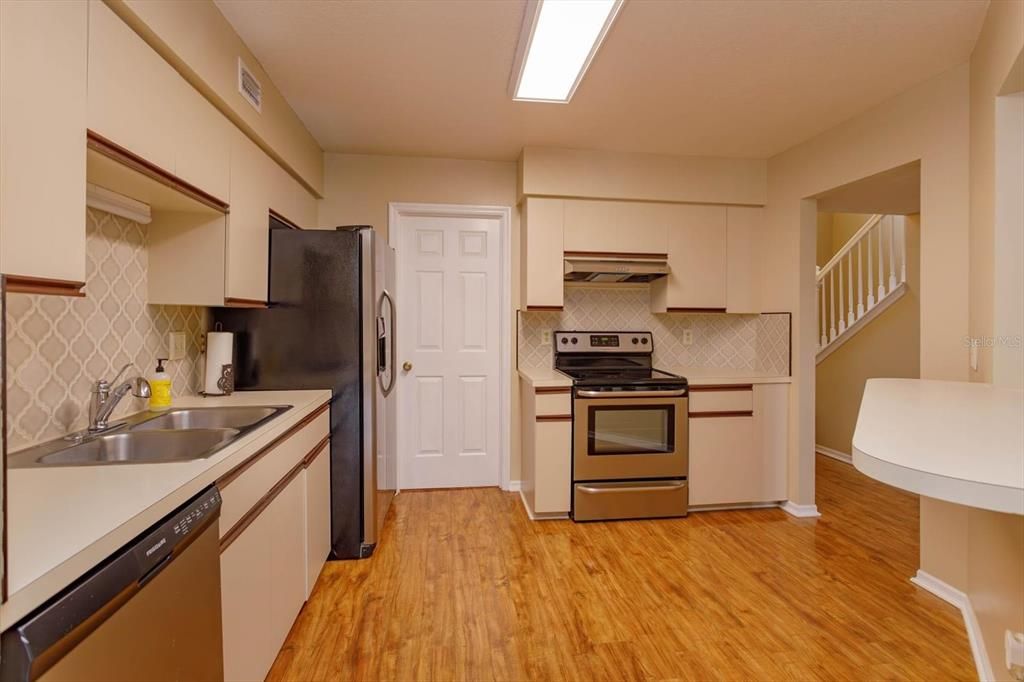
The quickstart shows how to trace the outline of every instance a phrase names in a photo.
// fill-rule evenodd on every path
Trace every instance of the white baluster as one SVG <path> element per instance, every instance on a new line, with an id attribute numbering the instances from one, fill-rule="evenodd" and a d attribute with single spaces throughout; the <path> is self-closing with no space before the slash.
<path id="1" fill-rule="evenodd" d="M 829 271 L 830 293 L 830 301 L 829 312 L 831 324 L 830 325 L 830 342 L 835 340 L 836 336 L 837 336 L 835 322 L 835 292 L 834 269 Z"/>
<path id="2" fill-rule="evenodd" d="M 855 322 L 854 307 L 854 295 L 853 291 L 854 287 L 853 270 L 852 268 L 853 254 L 852 248 L 847 255 L 847 262 L 848 270 L 847 274 L 848 294 L 847 325 L 850 326 Z"/>
<path id="3" fill-rule="evenodd" d="M 818 295 L 820 299 L 821 306 L 820 323 L 821 338 L 819 347 L 822 348 L 828 343 L 827 332 L 826 301 L 824 287 L 824 282 L 822 281 L 818 286 Z"/>
<path id="4" fill-rule="evenodd" d="M 846 322 L 844 308 L 844 301 L 843 276 L 842 259 L 835 264 L 835 269 L 839 271 L 839 306 L 838 315 L 839 321 L 838 330 L 841 335 L 846 330 Z"/>
<path id="5" fill-rule="evenodd" d="M 907 282 L 907 276 L 906 229 L 906 218 L 902 215 L 899 219 L 899 232 L 900 236 L 899 245 L 901 263 L 900 282 Z"/>
<path id="6" fill-rule="evenodd" d="M 883 243 L 883 238 L 884 234 L 883 229 L 881 221 L 877 226 L 878 256 L 878 299 L 879 304 L 886 294 L 884 283 Z"/>
<path id="7" fill-rule="evenodd" d="M 873 280 L 873 267 L 871 241 L 871 234 L 873 230 L 869 230 L 866 235 L 867 243 L 866 252 L 867 250 L 867 262 L 868 284 L 867 288 L 868 300 L 868 310 L 874 307 L 875 303 Z"/>
<path id="8" fill-rule="evenodd" d="M 858 297 L 857 311 L 856 315 L 858 319 L 863 316 L 864 312 L 863 291 L 863 254 L 862 249 L 863 243 L 863 239 L 858 241 L 857 248 L 858 272 L 857 299 Z"/>
<path id="9" fill-rule="evenodd" d="M 896 277 L 896 264 L 894 252 L 895 244 L 895 229 L 892 216 L 887 216 L 889 228 L 889 281 L 888 288 L 890 293 L 895 289 L 897 284 Z"/>

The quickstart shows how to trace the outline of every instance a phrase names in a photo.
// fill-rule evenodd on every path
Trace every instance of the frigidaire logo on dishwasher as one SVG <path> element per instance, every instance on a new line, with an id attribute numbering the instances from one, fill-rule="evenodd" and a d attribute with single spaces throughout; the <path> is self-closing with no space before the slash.
<path id="1" fill-rule="evenodd" d="M 160 539 L 160 541 L 146 551 L 146 556 L 148 557 L 165 545 L 167 541 L 166 537 Z"/>

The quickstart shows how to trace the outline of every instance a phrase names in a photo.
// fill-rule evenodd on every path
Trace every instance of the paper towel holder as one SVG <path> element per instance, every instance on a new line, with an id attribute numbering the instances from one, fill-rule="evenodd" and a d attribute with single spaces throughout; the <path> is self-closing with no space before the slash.
<path id="1" fill-rule="evenodd" d="M 235 386 L 234 381 L 234 368 L 233 363 L 225 363 L 220 366 L 219 376 L 217 377 L 216 386 L 219 391 L 218 393 L 211 393 L 204 391 L 199 391 L 199 395 L 203 397 L 221 397 L 231 395 L 234 391 Z M 223 332 L 223 327 L 222 323 L 218 322 L 214 326 L 214 332 Z M 207 364 L 207 370 L 211 369 Z M 208 352 L 209 348 L 204 349 Z"/>

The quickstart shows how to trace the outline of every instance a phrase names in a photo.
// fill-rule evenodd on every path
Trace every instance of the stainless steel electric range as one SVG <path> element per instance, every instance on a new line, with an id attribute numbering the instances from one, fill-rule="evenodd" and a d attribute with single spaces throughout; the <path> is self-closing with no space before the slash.
<path id="1" fill-rule="evenodd" d="M 649 332 L 578 332 L 555 331 L 555 369 L 573 378 L 573 471 L 572 518 L 578 521 L 686 516 L 688 508 L 688 384 L 685 378 L 652 367 L 653 335 Z"/>

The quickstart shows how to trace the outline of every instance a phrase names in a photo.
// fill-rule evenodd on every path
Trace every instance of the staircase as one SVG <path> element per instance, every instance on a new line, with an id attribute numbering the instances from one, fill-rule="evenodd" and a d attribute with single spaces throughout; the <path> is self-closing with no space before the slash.
<path id="1" fill-rule="evenodd" d="M 820 363 L 867 324 L 904 295 L 907 289 L 906 244 L 905 217 L 897 215 L 873 215 L 817 273 L 817 292 L 819 316 L 819 341 L 816 362 Z"/>

